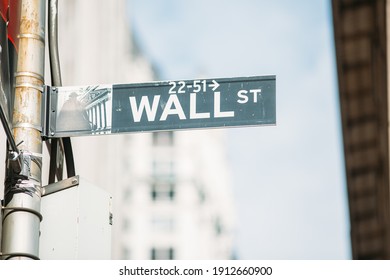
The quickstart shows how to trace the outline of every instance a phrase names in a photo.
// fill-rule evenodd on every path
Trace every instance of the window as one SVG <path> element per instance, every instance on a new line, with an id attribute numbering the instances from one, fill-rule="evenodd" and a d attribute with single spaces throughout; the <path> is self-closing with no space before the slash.
<path id="1" fill-rule="evenodd" d="M 174 162 L 171 160 L 160 160 L 158 161 L 154 160 L 152 164 L 153 164 L 152 169 L 153 167 L 153 175 L 156 177 L 162 177 L 169 178 L 173 176 L 174 172 Z"/>
<path id="2" fill-rule="evenodd" d="M 171 246 L 170 248 L 162 248 L 156 249 L 158 248 L 152 248 L 151 251 L 151 260 L 173 260 L 174 258 L 174 250 Z"/>
<path id="3" fill-rule="evenodd" d="M 198 188 L 198 193 L 199 203 L 202 204 L 206 201 L 206 194 L 203 188 Z"/>
<path id="4" fill-rule="evenodd" d="M 216 235 L 221 235 L 223 231 L 223 225 L 220 218 L 218 217 L 217 217 L 214 222 L 215 231 Z"/>
<path id="5" fill-rule="evenodd" d="M 129 220 L 125 218 L 122 220 L 122 230 L 126 232 L 130 229 L 131 225 L 131 224 L 130 220 Z"/>
<path id="6" fill-rule="evenodd" d="M 122 259 L 131 259 L 131 251 L 125 246 L 123 246 L 122 249 Z"/>
<path id="7" fill-rule="evenodd" d="M 169 233 L 173 232 L 175 225 L 174 220 L 172 217 L 156 216 L 154 217 L 153 217 L 151 221 L 152 229 L 153 232 L 164 233 Z"/>
<path id="8" fill-rule="evenodd" d="M 130 188 L 131 187 L 128 187 L 124 189 L 122 198 L 124 202 L 129 202 L 131 201 L 132 191 Z"/>
<path id="9" fill-rule="evenodd" d="M 162 200 L 169 201 L 173 201 L 175 196 L 175 187 L 174 183 L 166 182 L 161 181 L 163 182 L 156 182 L 152 184 L 151 189 L 151 196 L 153 201 Z"/>
<path id="10" fill-rule="evenodd" d="M 153 167 L 152 171 L 154 181 L 151 186 L 151 196 L 153 201 L 160 200 L 170 200 L 170 201 L 174 200 L 176 187 L 175 184 L 174 165 L 173 161 L 169 160 L 162 160 L 160 161 L 153 161 Z"/>
<path id="11" fill-rule="evenodd" d="M 174 142 L 173 131 L 164 131 L 160 132 L 154 132 L 153 135 L 153 145 L 156 146 L 173 146 Z"/>

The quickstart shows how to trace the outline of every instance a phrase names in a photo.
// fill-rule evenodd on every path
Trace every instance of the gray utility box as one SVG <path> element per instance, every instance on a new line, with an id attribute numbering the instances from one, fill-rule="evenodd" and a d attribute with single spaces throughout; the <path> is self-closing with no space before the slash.
<path id="1" fill-rule="evenodd" d="M 41 224 L 40 248 L 39 257 L 43 260 L 88 260 L 101 259 L 106 260 L 111 259 L 111 230 L 112 226 L 111 199 L 110 195 L 104 190 L 88 182 L 82 178 L 77 178 L 79 185 L 60 191 L 46 195 L 42 197 L 41 212 L 43 216 L 43 220 Z"/>

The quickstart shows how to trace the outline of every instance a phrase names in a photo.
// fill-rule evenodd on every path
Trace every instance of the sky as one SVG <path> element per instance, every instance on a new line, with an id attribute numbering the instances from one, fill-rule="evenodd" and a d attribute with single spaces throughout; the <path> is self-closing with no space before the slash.
<path id="1" fill-rule="evenodd" d="M 235 235 L 235 255 L 241 259 L 351 259 L 349 215 L 347 201 L 335 58 L 331 9 L 331 1 L 319 0 L 270 0 L 189 0 L 185 1 L 173 0 L 156 1 L 150 0 L 130 0 L 128 7 L 131 24 L 144 55 L 156 66 L 161 80 L 181 80 L 185 79 L 276 75 L 277 126 L 226 129 L 228 140 L 227 150 L 237 208 L 237 231 Z"/>

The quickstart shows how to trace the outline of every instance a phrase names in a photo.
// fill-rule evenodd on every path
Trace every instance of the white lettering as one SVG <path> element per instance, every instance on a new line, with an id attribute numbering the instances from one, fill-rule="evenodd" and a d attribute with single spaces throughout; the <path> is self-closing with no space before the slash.
<path id="1" fill-rule="evenodd" d="M 131 108 L 134 120 L 134 122 L 140 122 L 143 113 L 145 110 L 147 117 L 148 121 L 154 121 L 156 114 L 160 97 L 161 96 L 157 95 L 155 97 L 154 95 L 152 107 L 150 105 L 149 100 L 147 96 L 142 96 L 141 99 L 138 109 L 137 107 L 136 98 L 135 96 L 129 96 Z"/>
<path id="2" fill-rule="evenodd" d="M 241 90 L 237 93 L 238 97 L 239 98 L 243 98 L 239 100 L 237 100 L 238 103 L 243 104 L 247 103 L 249 98 L 248 97 L 246 94 L 249 92 L 246 90 Z"/>
<path id="3" fill-rule="evenodd" d="M 252 93 L 253 93 L 254 103 L 257 103 L 258 93 L 261 93 L 261 89 L 253 89 L 249 91 Z"/>
<path id="4" fill-rule="evenodd" d="M 168 100 L 164 108 L 163 112 L 161 116 L 160 121 L 164 121 L 167 119 L 168 115 L 174 115 L 174 114 L 178 115 L 181 120 L 184 119 L 186 119 L 184 112 L 177 95 L 175 94 L 171 94 L 173 95 L 170 95 Z"/>
<path id="5" fill-rule="evenodd" d="M 221 103 L 220 92 L 214 92 L 214 116 L 215 118 L 222 117 L 234 117 L 234 111 L 229 111 L 221 112 L 220 103 Z"/>
<path id="6" fill-rule="evenodd" d="M 190 96 L 190 119 L 195 119 L 210 118 L 210 113 L 204 112 L 205 113 L 200 113 L 196 112 L 196 93 L 191 93 Z"/>

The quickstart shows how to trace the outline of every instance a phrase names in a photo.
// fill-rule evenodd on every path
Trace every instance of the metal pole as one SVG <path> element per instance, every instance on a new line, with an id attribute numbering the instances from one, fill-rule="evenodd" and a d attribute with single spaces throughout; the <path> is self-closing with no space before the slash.
<path id="1" fill-rule="evenodd" d="M 56 87 L 62 86 L 59 55 L 58 48 L 58 0 L 49 0 L 48 25 L 48 29 L 49 55 L 51 74 L 52 85 Z M 49 183 L 54 183 L 56 174 L 58 181 L 62 180 L 62 174 L 63 156 L 57 157 L 57 151 L 65 153 L 66 165 L 68 178 L 75 176 L 75 168 L 73 156 L 73 151 L 70 137 L 58 139 L 52 139 L 51 142 L 50 154 L 51 156 L 50 160 Z M 60 169 L 57 170 L 59 164 Z M 61 147 L 63 147 L 63 151 L 62 151 Z"/>
<path id="2" fill-rule="evenodd" d="M 55 86 L 62 86 L 62 81 L 61 77 L 60 64 L 58 48 L 58 0 L 49 0 L 48 26 L 49 53 L 51 73 L 52 85 Z"/>
<path id="3" fill-rule="evenodd" d="M 21 18 L 19 40 L 19 47 L 15 89 L 15 97 L 13 117 L 13 132 L 16 143 L 22 143 L 18 146 L 22 164 L 20 173 L 16 173 L 9 167 L 6 179 L 4 200 L 5 200 L 3 224 L 2 254 L 4 259 L 39 259 L 39 236 L 41 216 L 40 212 L 41 196 L 41 167 L 42 157 L 41 120 L 41 109 L 42 91 L 44 80 L 45 18 L 45 0 L 21 0 Z"/>

